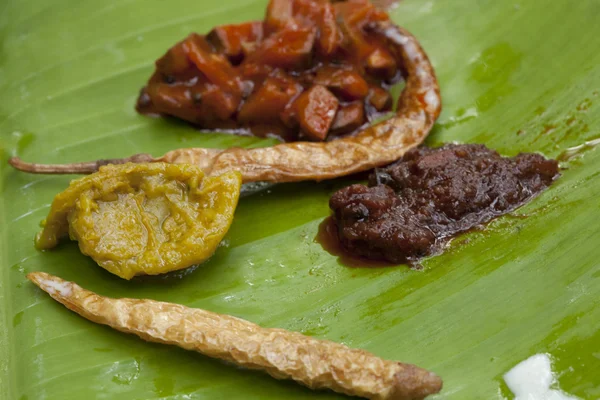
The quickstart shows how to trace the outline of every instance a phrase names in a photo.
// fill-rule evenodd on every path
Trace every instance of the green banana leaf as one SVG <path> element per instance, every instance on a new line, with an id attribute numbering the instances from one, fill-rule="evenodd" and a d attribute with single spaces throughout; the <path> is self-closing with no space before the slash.
<path id="1" fill-rule="evenodd" d="M 191 31 L 206 32 L 214 25 L 263 18 L 266 0 L 120 0 L 4 0 L 0 6 L 0 135 L 2 156 L 0 170 L 0 399 L 259 399 L 344 398 L 331 392 L 314 392 L 291 382 L 279 381 L 169 346 L 155 345 L 86 321 L 58 304 L 25 280 L 27 271 L 47 271 L 108 296 L 152 298 L 234 315 L 271 327 L 281 327 L 367 349 L 383 357 L 417 364 L 441 374 L 446 385 L 436 399 L 492 399 L 512 396 L 501 377 L 515 364 L 536 353 L 549 353 L 562 390 L 585 399 L 600 399 L 600 152 L 593 149 L 600 132 L 600 0 L 456 0 L 452 1 L 404 0 L 390 14 L 419 38 L 434 63 L 442 88 L 444 111 L 427 142 L 434 145 L 450 141 L 486 144 L 509 156 L 527 150 L 562 159 L 563 175 L 548 191 L 510 216 L 501 217 L 484 229 L 457 238 L 445 254 L 424 260 L 422 272 L 403 267 L 363 269 L 345 267 L 313 240 L 327 212 L 330 193 L 350 181 L 280 185 L 242 199 L 226 241 L 211 260 L 185 276 L 125 281 L 110 275 L 80 253 L 75 243 L 65 243 L 53 251 L 37 252 L 32 240 L 55 194 L 64 189 L 73 176 L 33 176 L 11 170 L 5 162 L 12 155 L 39 162 L 65 162 L 124 156 L 144 151 L 157 155 L 178 147 L 264 146 L 270 141 L 219 134 L 204 134 L 176 121 L 138 116 L 133 108 L 138 91 L 152 72 L 154 59 Z"/>

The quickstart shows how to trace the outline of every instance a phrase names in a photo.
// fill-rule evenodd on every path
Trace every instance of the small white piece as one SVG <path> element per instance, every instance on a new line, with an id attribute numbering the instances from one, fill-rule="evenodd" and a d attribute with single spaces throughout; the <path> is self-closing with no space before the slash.
<path id="1" fill-rule="evenodd" d="M 551 385 L 555 384 L 556 380 L 551 368 L 551 362 L 550 357 L 546 354 L 536 354 L 518 364 L 503 376 L 507 385 L 515 396 L 515 400 L 576 400 L 579 398 L 568 395 L 559 390 L 551 389 Z"/>

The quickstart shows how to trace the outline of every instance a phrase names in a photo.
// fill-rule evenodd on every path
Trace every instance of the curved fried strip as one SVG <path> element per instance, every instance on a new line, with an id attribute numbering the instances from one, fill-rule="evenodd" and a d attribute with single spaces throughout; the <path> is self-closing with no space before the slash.
<path id="1" fill-rule="evenodd" d="M 75 284 L 42 272 L 35 272 L 27 275 L 29 279 L 63 305 L 91 321 L 109 326 L 120 331 L 134 334 L 148 341 L 176 345 L 185 349 L 197 351 L 207 356 L 229 361 L 248 368 L 262 370 L 278 379 L 292 379 L 313 389 L 327 388 L 345 394 L 373 399 L 396 399 L 400 400 L 419 399 L 438 392 L 442 386 L 442 381 L 437 375 L 415 366 L 381 359 L 363 350 L 353 349 L 333 342 L 316 339 L 281 329 L 268 329 L 238 318 L 175 304 L 148 300 L 107 298 L 86 290 Z"/>
<path id="2" fill-rule="evenodd" d="M 324 143 L 298 142 L 280 144 L 271 147 L 250 149 L 232 148 L 223 150 L 217 149 L 193 148 L 175 150 L 151 161 L 195 164 L 204 169 L 207 174 L 219 174 L 231 170 L 240 170 L 244 182 L 266 181 L 277 182 L 288 182 L 308 180 L 323 180 L 359 172 L 391 163 L 424 140 L 441 111 L 441 101 L 438 84 L 432 67 L 425 53 L 414 36 L 404 29 L 389 23 L 380 23 L 371 27 L 373 32 L 384 37 L 404 70 L 406 85 L 400 97 L 397 111 L 394 117 L 365 129 L 356 135 Z M 37 173 L 92 173 L 107 161 L 62 165 L 49 166 L 25 163 L 14 157 L 10 162 L 14 167 L 23 171 Z M 120 160 L 109 160 L 114 163 L 130 162 L 136 159 L 148 160 L 150 156 L 141 154 Z"/>
<path id="3" fill-rule="evenodd" d="M 51 164 L 29 163 L 23 161 L 18 157 L 10 157 L 9 164 L 18 170 L 31 173 L 40 174 L 90 174 L 98 171 L 103 166 L 111 164 L 125 164 L 129 162 L 135 163 L 152 162 L 158 161 L 149 154 L 136 154 L 127 158 L 113 159 L 103 159 L 94 161 L 65 164 Z"/>

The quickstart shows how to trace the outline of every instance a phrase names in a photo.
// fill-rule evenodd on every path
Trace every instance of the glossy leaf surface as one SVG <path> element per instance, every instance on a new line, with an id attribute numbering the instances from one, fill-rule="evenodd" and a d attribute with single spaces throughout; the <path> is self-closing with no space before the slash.
<path id="1" fill-rule="evenodd" d="M 528 150 L 563 159 L 563 176 L 546 193 L 512 215 L 495 220 L 486 230 L 460 236 L 445 254 L 424 261 L 422 272 L 401 267 L 369 269 L 347 268 L 313 241 L 322 220 L 328 213 L 328 195 L 346 182 L 281 185 L 241 200 L 227 239 L 211 260 L 183 278 L 124 281 L 102 270 L 79 252 L 75 243 L 65 243 L 54 251 L 37 252 L 32 239 L 55 194 L 66 188 L 70 177 L 34 176 L 12 171 L 5 160 L 14 153 L 29 161 L 62 162 L 117 157 L 145 151 L 157 155 L 179 147 L 261 146 L 271 142 L 245 137 L 199 133 L 183 123 L 137 116 L 133 108 L 138 91 L 151 73 L 154 59 L 191 31 L 206 32 L 214 25 L 262 18 L 266 1 L 228 0 L 6 1 L 0 6 L 0 142 L 2 148 L 0 218 L 0 399 L 205 399 L 224 398 L 259 399 L 343 398 L 328 392 L 315 393 L 293 383 L 276 381 L 261 373 L 244 371 L 176 348 L 150 344 L 86 321 L 62 307 L 25 280 L 25 273 L 41 269 L 106 295 L 166 300 L 239 316 L 266 326 L 281 327 L 371 350 L 382 357 L 415 363 L 442 375 L 446 384 L 438 399 L 486 399 L 510 396 L 501 376 L 513 366 L 536 352 L 550 353 L 561 389 L 585 399 L 600 398 L 600 223 L 600 151 L 592 149 L 600 134 L 600 2 L 594 0 L 446 1 L 404 0 L 392 13 L 393 19 L 416 34 L 433 60 L 441 84 L 445 110 L 428 141 L 431 145 L 450 141 L 483 143 L 509 156 Z"/>

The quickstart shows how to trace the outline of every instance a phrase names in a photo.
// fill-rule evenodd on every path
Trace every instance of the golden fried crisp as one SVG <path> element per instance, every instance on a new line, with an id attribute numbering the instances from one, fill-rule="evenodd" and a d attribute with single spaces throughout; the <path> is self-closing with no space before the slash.
<path id="1" fill-rule="evenodd" d="M 343 394 L 381 400 L 388 399 L 405 400 L 420 399 L 440 391 L 443 384 L 439 376 L 413 365 L 384 360 L 364 350 L 349 348 L 341 344 L 309 337 L 302 334 L 281 329 L 265 328 L 238 318 L 171 303 L 136 299 L 115 299 L 104 297 L 82 288 L 76 284 L 42 272 L 33 272 L 26 277 L 68 308 L 91 321 L 109 326 L 120 331 L 134 334 L 148 341 L 176 345 L 185 349 L 199 352 L 207 356 L 228 361 L 247 368 L 261 370 L 278 379 L 291 379 L 312 389 L 330 389 Z"/>
<path id="2" fill-rule="evenodd" d="M 212 177 L 205 177 L 203 171 L 197 166 L 181 164 L 153 163 L 103 166 L 98 172 L 71 182 L 70 186 L 55 197 L 43 229 L 36 237 L 36 248 L 47 249 L 56 246 L 59 240 L 68 235 L 74 240 L 78 241 L 81 252 L 93 258 L 100 266 L 125 279 L 130 279 L 136 275 L 154 275 L 184 268 L 203 262 L 213 254 L 232 222 L 240 191 L 241 179 L 239 172 L 230 172 Z"/>
<path id="3" fill-rule="evenodd" d="M 24 162 L 15 156 L 10 160 L 11 166 L 26 172 L 49 174 L 72 173 L 92 173 L 105 163 L 144 162 L 161 162 L 194 164 L 204 169 L 207 174 L 214 175 L 233 170 L 241 171 L 243 182 L 265 181 L 284 182 L 330 179 L 363 171 L 391 163 L 399 158 L 408 150 L 419 145 L 427 135 L 441 111 L 441 102 L 438 84 L 431 64 L 415 37 L 405 30 L 388 22 L 381 22 L 371 27 L 376 34 L 388 41 L 390 50 L 405 74 L 406 84 L 399 99 L 397 112 L 392 118 L 371 126 L 355 135 L 322 143 L 298 142 L 280 144 L 270 147 L 245 149 L 239 148 L 219 149 L 194 148 L 174 150 L 161 157 L 155 158 L 148 154 L 138 154 L 127 158 L 59 165 L 48 165 Z"/>

